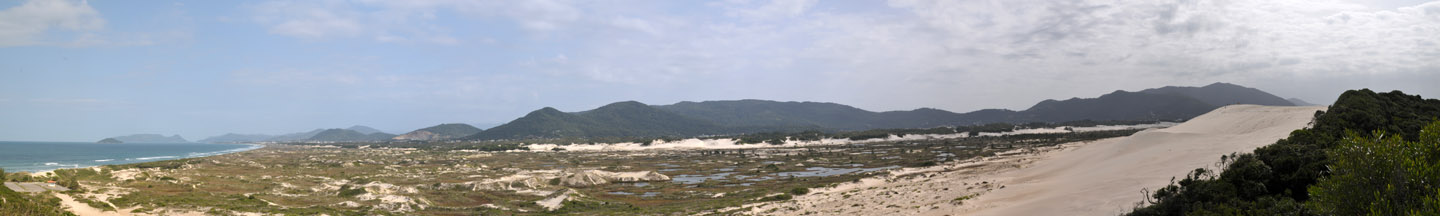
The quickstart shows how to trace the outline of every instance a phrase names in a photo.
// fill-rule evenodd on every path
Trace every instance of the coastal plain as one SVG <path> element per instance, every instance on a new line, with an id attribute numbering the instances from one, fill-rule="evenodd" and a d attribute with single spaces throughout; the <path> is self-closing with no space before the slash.
<path id="1" fill-rule="evenodd" d="M 211 215 L 295 214 L 306 215 L 369 215 L 578 214 L 595 215 L 746 214 L 753 209 L 742 207 L 754 203 L 783 203 L 809 196 L 809 191 L 836 187 L 916 169 L 932 169 L 979 159 L 1047 149 L 1060 144 L 1123 136 L 1139 131 L 1128 127 L 1109 127 L 1115 130 L 1057 133 L 1012 134 L 1001 136 L 931 136 L 921 139 L 885 139 L 817 145 L 790 145 L 756 144 L 764 148 L 665 148 L 663 142 L 653 145 L 657 149 L 591 150 L 566 150 L 562 147 L 539 150 L 482 151 L 474 150 L 441 150 L 338 145 L 270 145 L 256 150 L 216 156 L 143 163 L 57 170 L 56 175 L 76 176 L 85 191 L 66 195 L 66 204 L 72 211 L 146 215 L 202 214 Z M 765 216 L 780 212 L 757 212 Z"/>

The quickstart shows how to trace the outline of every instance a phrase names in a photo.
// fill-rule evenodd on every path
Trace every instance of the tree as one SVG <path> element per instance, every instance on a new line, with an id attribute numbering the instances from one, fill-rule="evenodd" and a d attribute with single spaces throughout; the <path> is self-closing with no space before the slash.
<path id="1" fill-rule="evenodd" d="M 72 177 L 67 181 L 65 186 L 70 189 L 73 190 L 81 190 L 80 186 L 75 178 Z"/>
<path id="2" fill-rule="evenodd" d="M 1331 175 L 1323 178 L 1308 189 L 1314 201 L 1306 206 L 1323 214 L 1344 215 L 1433 215 L 1440 214 L 1440 209 L 1434 208 L 1440 198 L 1440 121 L 1435 121 L 1422 129 L 1418 141 L 1407 141 L 1398 136 L 1390 136 L 1379 130 L 1372 132 L 1371 137 L 1363 137 L 1351 131 L 1338 147 L 1325 152 L 1334 161 L 1330 167 Z"/>

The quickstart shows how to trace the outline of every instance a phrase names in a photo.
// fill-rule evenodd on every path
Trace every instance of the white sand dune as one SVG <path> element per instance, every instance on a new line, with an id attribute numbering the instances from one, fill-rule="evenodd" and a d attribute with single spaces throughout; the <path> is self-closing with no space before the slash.
<path id="1" fill-rule="evenodd" d="M 1182 177 L 1195 168 L 1213 168 L 1220 156 L 1236 152 L 1247 152 L 1288 136 L 1291 131 L 1305 127 L 1310 123 L 1314 113 L 1325 107 L 1278 107 L 1247 105 L 1233 105 L 1218 109 L 1171 128 L 1146 131 L 1127 137 L 1088 144 L 1069 151 L 1055 153 L 1052 157 L 1036 162 L 1033 166 L 996 176 L 1009 186 L 977 198 L 974 203 L 980 208 L 970 215 L 1113 215 L 1127 211 L 1143 199 L 1142 188 L 1148 188 L 1152 191 L 1169 183 L 1171 177 Z"/>
<path id="2" fill-rule="evenodd" d="M 759 215 L 795 215 L 809 213 L 840 215 L 1116 215 L 1132 209 L 1142 198 L 1142 189 L 1154 190 L 1168 184 L 1172 177 L 1182 177 L 1195 168 L 1213 168 L 1222 155 L 1238 152 L 1248 152 L 1287 136 L 1291 131 L 1307 127 L 1315 112 L 1325 107 L 1281 107 L 1246 105 L 1233 105 L 1220 108 L 1174 127 L 1143 131 L 1128 137 L 1114 138 L 1085 143 L 1073 143 L 928 168 L 893 170 L 892 174 L 820 190 L 811 195 L 799 196 L 793 201 L 747 205 L 754 208 L 749 213 Z"/>

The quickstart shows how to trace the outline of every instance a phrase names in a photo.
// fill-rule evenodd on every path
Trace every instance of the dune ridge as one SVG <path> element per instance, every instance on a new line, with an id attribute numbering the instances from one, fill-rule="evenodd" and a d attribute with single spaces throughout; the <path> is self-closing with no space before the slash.
<path id="1" fill-rule="evenodd" d="M 1144 198 L 1141 190 L 1147 188 L 1153 191 L 1168 184 L 1172 177 L 1182 177 L 1195 168 L 1217 169 L 1214 165 L 1222 155 L 1239 152 L 1247 152 L 1288 136 L 1291 131 L 1307 127 L 1316 111 L 1324 110 L 1324 107 L 1288 107 L 1245 105 L 1232 105 L 1218 109 L 1176 126 L 1163 129 L 1143 131 L 1131 136 L 1100 141 L 1055 154 L 1037 162 L 1032 167 L 996 176 L 1009 186 L 973 200 L 978 208 L 969 215 L 1112 215 L 1128 211 Z"/>
<path id="2" fill-rule="evenodd" d="M 748 213 L 756 215 L 797 215 L 809 213 L 840 215 L 1114 215 L 1127 212 L 1143 199 L 1142 189 L 1154 190 L 1169 184 L 1172 177 L 1180 177 L 1197 168 L 1214 168 L 1222 155 L 1249 151 L 1287 137 L 1291 131 L 1310 125 L 1314 112 L 1326 109 L 1321 107 L 1230 105 L 1215 110 L 1173 127 L 1142 131 L 1130 136 L 1087 142 L 1078 142 L 1032 149 L 1018 149 L 991 157 L 979 158 L 929 167 L 891 170 L 889 174 L 827 188 L 816 189 L 814 193 L 796 197 L 791 201 L 750 204 Z"/>

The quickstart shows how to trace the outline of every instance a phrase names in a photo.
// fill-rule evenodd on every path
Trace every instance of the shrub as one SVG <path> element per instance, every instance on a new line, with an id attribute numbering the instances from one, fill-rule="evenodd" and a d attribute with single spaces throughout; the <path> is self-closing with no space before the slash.
<path id="1" fill-rule="evenodd" d="M 1397 136 L 1387 136 L 1383 131 L 1374 131 L 1370 137 L 1364 137 L 1352 132 L 1337 147 L 1326 152 L 1333 162 L 1330 167 L 1331 175 L 1323 178 L 1308 190 L 1314 201 L 1305 206 L 1322 214 L 1345 215 L 1435 215 L 1440 209 L 1433 200 L 1440 198 L 1440 120 L 1422 128 L 1419 141 L 1406 141 Z"/>
<path id="2" fill-rule="evenodd" d="M 796 187 L 798 188 L 794 188 L 789 191 L 790 194 L 799 195 L 804 195 L 809 193 L 811 191 L 807 188 L 803 187 Z"/>
<path id="3" fill-rule="evenodd" d="M 762 198 L 761 201 L 780 201 L 789 200 L 793 198 L 790 194 L 780 194 L 778 195 Z"/>
<path id="4" fill-rule="evenodd" d="M 363 188 L 352 188 L 348 185 L 344 185 L 346 186 L 342 186 L 339 190 L 338 196 L 343 197 L 353 197 L 362 194 L 366 193 L 365 189 Z"/>

